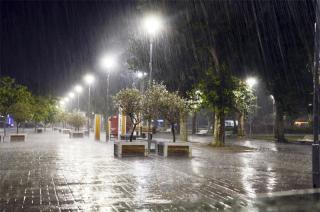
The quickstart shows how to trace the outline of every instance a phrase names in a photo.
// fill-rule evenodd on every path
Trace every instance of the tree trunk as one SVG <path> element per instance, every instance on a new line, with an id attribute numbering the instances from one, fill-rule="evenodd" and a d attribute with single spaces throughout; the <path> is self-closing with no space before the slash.
<path id="1" fill-rule="evenodd" d="M 133 128 L 131 133 L 130 136 L 130 141 L 131 143 L 133 139 L 133 135 L 136 128 L 137 124 L 133 124 Z"/>
<path id="2" fill-rule="evenodd" d="M 175 137 L 175 133 L 174 124 L 171 124 L 171 129 L 173 137 L 173 142 L 175 142 L 176 138 Z"/>
<path id="3" fill-rule="evenodd" d="M 238 135 L 239 137 L 243 137 L 245 135 L 244 124 L 244 114 L 245 113 L 241 112 L 239 114 L 238 124 L 239 122 L 238 131 Z"/>
<path id="4" fill-rule="evenodd" d="M 19 123 L 17 123 L 16 130 L 17 135 L 19 132 Z"/>
<path id="5" fill-rule="evenodd" d="M 216 112 L 215 115 L 215 120 L 214 133 L 213 140 L 211 144 L 214 146 L 220 147 L 224 146 L 225 138 L 225 116 L 223 112 Z"/>
<path id="6" fill-rule="evenodd" d="M 188 141 L 187 123 L 187 115 L 183 115 L 185 116 L 181 116 L 180 121 L 180 140 L 186 142 Z"/>
<path id="7" fill-rule="evenodd" d="M 236 118 L 237 114 L 234 114 L 233 121 L 233 126 L 234 124 L 233 129 L 233 134 L 236 135 L 238 134 L 238 126 L 236 122 L 237 116 Z"/>
<path id="8" fill-rule="evenodd" d="M 192 135 L 195 135 L 197 131 L 197 112 L 194 112 L 192 118 Z"/>
<path id="9" fill-rule="evenodd" d="M 275 123 L 274 122 L 275 128 L 275 134 L 274 136 L 276 140 L 276 142 L 286 142 L 285 136 L 284 133 L 284 113 L 282 105 L 276 100 L 275 103 L 276 108 L 276 112 Z"/>
<path id="10" fill-rule="evenodd" d="M 37 123 L 35 121 L 34 125 L 35 123 L 35 132 L 37 132 Z"/>

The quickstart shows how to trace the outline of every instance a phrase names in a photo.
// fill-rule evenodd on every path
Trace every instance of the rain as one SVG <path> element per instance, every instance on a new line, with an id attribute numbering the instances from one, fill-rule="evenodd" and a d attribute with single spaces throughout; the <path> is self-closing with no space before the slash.
<path id="1" fill-rule="evenodd" d="M 251 211 L 317 211 L 320 207 L 318 201 L 320 182 L 319 113 L 320 0 L 314 0 L 166 0 L 146 0 L 18 1 L 0 0 L 0 211 L 212 211 L 220 210 Z"/>

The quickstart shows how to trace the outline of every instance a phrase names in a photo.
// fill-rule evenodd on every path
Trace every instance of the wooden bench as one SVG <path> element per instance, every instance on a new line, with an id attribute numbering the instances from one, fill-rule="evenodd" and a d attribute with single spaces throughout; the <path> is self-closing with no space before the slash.
<path id="1" fill-rule="evenodd" d="M 84 132 L 70 132 L 69 135 L 70 138 L 83 138 L 84 136 Z"/>
<path id="2" fill-rule="evenodd" d="M 121 141 L 119 142 L 115 142 L 114 145 L 114 156 L 121 158 L 121 157 L 136 156 L 144 156 L 142 157 L 148 156 L 148 143 L 146 142 L 127 142 Z"/>
<path id="3" fill-rule="evenodd" d="M 158 155 L 160 155 L 164 157 L 173 156 L 177 156 L 181 157 L 182 156 L 191 157 L 192 155 L 192 149 L 190 143 L 185 142 L 177 143 L 162 142 L 158 142 L 157 145 L 157 149 Z"/>
<path id="4" fill-rule="evenodd" d="M 10 142 L 24 142 L 26 138 L 26 134 L 14 134 L 10 135 Z"/>
<path id="5" fill-rule="evenodd" d="M 68 134 L 72 131 L 69 129 L 62 129 L 62 133 L 64 134 Z"/>

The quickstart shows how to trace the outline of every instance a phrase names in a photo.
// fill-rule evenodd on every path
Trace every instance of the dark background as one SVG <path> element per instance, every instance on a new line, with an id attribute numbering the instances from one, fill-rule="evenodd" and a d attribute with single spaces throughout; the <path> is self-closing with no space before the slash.
<path id="1" fill-rule="evenodd" d="M 106 51 L 115 51 L 119 54 L 126 49 L 127 37 L 123 37 L 129 33 L 122 33 L 128 30 L 127 23 L 131 14 L 135 8 L 135 1 L 120 1 L 4 1 L 0 1 L 0 75 L 13 77 L 20 83 L 26 85 L 36 94 L 43 94 L 60 95 L 71 87 L 70 83 L 74 83 L 82 79 L 83 74 L 89 71 L 94 72 L 99 71 L 97 65 L 99 57 Z"/>

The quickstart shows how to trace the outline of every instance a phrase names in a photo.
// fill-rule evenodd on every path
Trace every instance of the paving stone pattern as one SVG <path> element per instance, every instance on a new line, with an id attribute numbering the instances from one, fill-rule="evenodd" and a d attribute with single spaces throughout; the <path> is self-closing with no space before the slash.
<path id="1" fill-rule="evenodd" d="M 214 211 L 220 209 L 231 209 L 247 206 L 258 193 L 265 193 L 293 189 L 310 188 L 311 182 L 310 157 L 311 147 L 303 145 L 276 145 L 271 143 L 247 141 L 237 141 L 236 144 L 257 148 L 253 152 L 231 152 L 212 149 L 200 144 L 194 144 L 192 159 L 184 158 L 163 158 L 154 154 L 147 158 L 128 158 L 118 159 L 113 157 L 113 142 L 95 142 L 93 138 L 71 139 L 67 135 L 50 131 L 42 134 L 30 134 L 27 141 L 23 143 L 0 143 L 0 211 L 141 211 Z"/>

